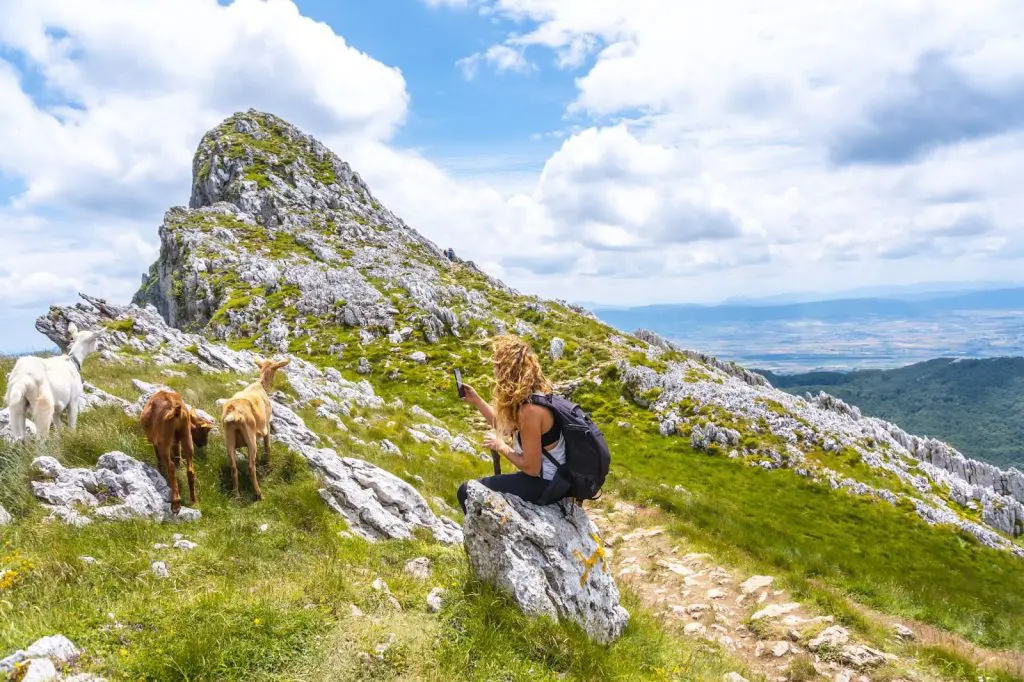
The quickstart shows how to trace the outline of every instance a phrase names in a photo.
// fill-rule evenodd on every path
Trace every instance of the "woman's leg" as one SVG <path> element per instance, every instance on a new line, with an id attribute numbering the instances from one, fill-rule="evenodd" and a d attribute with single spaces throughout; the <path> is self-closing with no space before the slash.
<path id="1" fill-rule="evenodd" d="M 503 474 L 486 477 L 478 480 L 483 486 L 495 491 L 515 495 L 528 502 L 535 503 L 539 500 L 551 481 L 528 475 L 522 472 L 517 472 L 510 474 Z M 467 494 L 467 483 L 462 483 L 457 492 L 457 496 L 464 513 Z"/>

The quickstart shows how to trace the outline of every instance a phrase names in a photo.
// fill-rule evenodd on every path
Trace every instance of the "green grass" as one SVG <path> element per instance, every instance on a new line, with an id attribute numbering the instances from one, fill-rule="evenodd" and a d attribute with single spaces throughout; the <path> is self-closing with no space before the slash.
<path id="1" fill-rule="evenodd" d="M 270 466 L 260 465 L 259 478 L 266 499 L 254 503 L 246 474 L 240 477 L 241 495 L 230 494 L 230 476 L 221 439 L 215 436 L 196 459 L 200 522 L 179 525 L 97 521 L 81 529 L 43 521 L 45 512 L 27 497 L 27 463 L 45 449 L 69 466 L 92 465 L 101 454 L 115 448 L 143 461 L 152 461 L 151 449 L 134 420 L 114 408 L 83 412 L 77 432 L 66 432 L 45 447 L 0 445 L 0 500 L 16 515 L 16 523 L 5 530 L 3 557 L 18 552 L 19 579 L 0 593 L 0 652 L 9 652 L 45 635 L 62 632 L 87 652 L 82 667 L 112 679 L 169 680 L 477 679 L 542 680 L 718 680 L 726 669 L 736 669 L 720 651 L 701 647 L 665 630 L 626 594 L 632 620 L 623 638 L 611 646 L 593 645 L 576 625 L 526 618 L 504 596 L 472 579 L 462 548 L 438 545 L 423 532 L 415 540 L 372 543 L 339 534 L 347 525 L 320 500 L 317 482 L 302 458 L 277 445 Z M 454 506 L 457 482 L 487 473 L 489 466 L 470 456 L 415 442 L 404 429 L 415 421 L 407 412 L 407 407 L 354 411 L 368 419 L 366 426 L 346 419 L 352 434 L 370 440 L 388 437 L 401 446 L 402 456 L 388 455 L 373 447 L 349 448 L 343 431 L 303 410 L 311 425 L 340 444 L 340 454 L 365 457 L 416 483 L 428 498 L 436 494 Z M 132 400 L 131 377 L 171 384 L 196 405 L 217 414 L 214 401 L 234 391 L 238 375 L 204 375 L 187 366 L 188 377 L 164 377 L 144 366 L 109 365 L 90 357 L 85 368 L 91 382 Z M 420 555 L 432 559 L 433 576 L 420 582 L 404 574 L 404 563 Z M 437 615 L 426 612 L 425 596 L 434 585 L 446 588 L 445 608 Z M 170 544 L 176 531 L 200 545 L 192 551 L 153 548 L 154 543 Z M 455 428 L 469 409 L 452 401 L 448 413 L 423 399 Z M 369 584 L 383 577 L 403 608 L 397 612 Z M 150 564 L 165 560 L 171 577 L 161 581 L 151 574 Z M 377 661 L 374 648 L 394 632 L 396 643 Z M 367 615 L 359 619 L 350 614 L 353 603 Z M 0 373 L 4 378 L 11 362 L 0 359 Z M 99 563 L 87 566 L 78 557 L 93 556 Z M 279 377 L 275 387 L 288 392 L 287 380 Z M 372 654 L 368 664 L 359 657 L 362 651 Z"/>
<path id="2" fill-rule="evenodd" d="M 599 388 L 591 387 L 575 396 L 603 426 L 613 454 L 611 488 L 632 499 L 657 504 L 674 516 L 673 532 L 701 542 L 720 555 L 737 557 L 783 576 L 798 595 L 828 603 L 830 610 L 841 610 L 844 594 L 883 611 L 917 618 L 958 633 L 975 642 L 998 648 L 1024 649 L 1024 572 L 1017 558 L 941 528 L 928 527 L 910 511 L 870 499 L 833 492 L 786 470 L 767 472 L 721 457 L 695 452 L 686 439 L 660 437 L 650 419 L 635 406 L 620 403 L 615 381 L 607 381 Z M 621 419 L 633 423 L 635 428 L 623 431 L 613 425 Z M 673 485 L 682 485 L 689 494 L 674 493 Z M 858 620 L 848 608 L 847 620 Z"/>

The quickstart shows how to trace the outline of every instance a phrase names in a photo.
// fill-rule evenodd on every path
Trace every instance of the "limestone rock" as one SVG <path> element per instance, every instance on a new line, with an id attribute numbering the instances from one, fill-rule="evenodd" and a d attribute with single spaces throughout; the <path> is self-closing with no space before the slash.
<path id="1" fill-rule="evenodd" d="M 849 641 L 849 632 L 845 628 L 838 626 L 831 626 L 809 641 L 807 646 L 812 652 L 826 647 L 831 648 L 837 648 L 845 644 Z"/>
<path id="2" fill-rule="evenodd" d="M 702 449 L 706 449 L 713 445 L 734 446 L 740 443 L 740 433 L 733 429 L 720 427 L 712 423 L 708 423 L 702 427 L 701 425 L 694 426 L 691 432 L 691 442 L 694 447 Z"/>
<path id="3" fill-rule="evenodd" d="M 78 648 L 65 636 L 59 634 L 41 638 L 29 646 L 26 650 L 26 658 L 48 658 L 63 663 L 69 663 L 80 655 Z"/>
<path id="4" fill-rule="evenodd" d="M 18 679 L 22 681 L 31 680 L 42 682 L 58 679 L 55 663 L 66 665 L 74 662 L 80 655 L 79 649 L 66 637 L 58 634 L 41 638 L 37 640 L 24 650 L 20 650 L 0 660 L 0 675 L 5 676 L 19 666 Z"/>
<path id="5" fill-rule="evenodd" d="M 554 360 L 561 359 L 565 351 L 565 341 L 560 338 L 556 337 L 551 340 L 549 350 L 549 356 Z"/>
<path id="6" fill-rule="evenodd" d="M 722 682 L 748 682 L 748 680 L 741 675 L 735 672 L 730 672 L 725 674 L 722 678 Z"/>
<path id="7" fill-rule="evenodd" d="M 58 679 L 58 674 L 55 665 L 51 660 L 44 658 L 28 659 L 19 682 L 50 682 Z"/>
<path id="8" fill-rule="evenodd" d="M 447 544 L 461 543 L 463 538 L 461 529 L 451 519 L 435 517 L 422 496 L 410 485 L 393 474 L 362 460 L 339 457 L 333 450 L 308 448 L 303 453 L 325 485 L 319 492 L 330 507 L 345 517 L 352 531 L 363 538 L 374 541 L 384 539 L 411 539 L 416 526 L 428 528 L 438 541 Z"/>
<path id="9" fill-rule="evenodd" d="M 907 641 L 916 640 L 916 634 L 913 630 L 902 624 L 896 623 L 893 628 L 899 638 Z"/>
<path id="10" fill-rule="evenodd" d="M 487 489 L 474 480 L 468 483 L 467 512 L 464 523 L 465 546 L 471 567 L 478 579 L 489 583 L 511 596 L 524 612 L 533 615 L 547 615 L 554 619 L 565 618 L 575 621 L 596 641 L 604 643 L 613 641 L 621 635 L 630 616 L 619 602 L 619 593 L 605 560 L 596 528 L 581 507 L 569 504 L 564 512 L 564 503 L 541 507 Z"/>
<path id="11" fill-rule="evenodd" d="M 706 635 L 707 629 L 705 625 L 697 622 L 689 622 L 684 627 L 684 634 L 693 637 L 703 637 Z"/>
<path id="12" fill-rule="evenodd" d="M 795 603 L 776 604 L 772 604 L 754 613 L 751 617 L 752 620 L 756 620 L 777 618 L 800 608 L 800 603 Z"/>
<path id="13" fill-rule="evenodd" d="M 846 645 L 840 652 L 839 657 L 841 661 L 859 670 L 880 666 L 895 658 L 894 656 L 863 645 Z"/>
<path id="14" fill-rule="evenodd" d="M 0 526 L 4 526 L 9 525 L 13 522 L 13 519 L 9 512 L 0 504 Z"/>
<path id="15" fill-rule="evenodd" d="M 431 563 L 429 559 L 425 557 L 418 557 L 407 562 L 404 568 L 405 573 L 417 579 L 425 580 L 429 578 L 431 573 Z"/>
<path id="16" fill-rule="evenodd" d="M 741 594 L 748 595 L 766 588 L 773 584 L 774 578 L 770 576 L 755 575 L 750 577 L 740 585 Z"/>
<path id="17" fill-rule="evenodd" d="M 158 578 L 163 579 L 169 578 L 169 570 L 165 562 L 159 561 L 152 563 L 151 572 Z"/>
<path id="18" fill-rule="evenodd" d="M 426 601 L 428 612 L 435 613 L 439 612 L 443 606 L 443 602 L 444 588 L 436 587 L 431 590 L 426 599 Z"/>
<path id="19" fill-rule="evenodd" d="M 165 522 L 197 519 L 201 515 L 198 510 L 183 508 L 177 516 L 170 509 L 170 490 L 163 476 L 152 466 L 116 451 L 101 455 L 94 469 L 80 468 L 65 468 L 55 458 L 48 456 L 36 458 L 32 464 L 33 471 L 45 479 L 31 482 L 34 495 L 50 509 L 53 516 L 73 525 L 83 525 L 91 520 L 75 507 L 88 508 L 91 516 L 113 520 L 124 520 L 139 518 Z"/>

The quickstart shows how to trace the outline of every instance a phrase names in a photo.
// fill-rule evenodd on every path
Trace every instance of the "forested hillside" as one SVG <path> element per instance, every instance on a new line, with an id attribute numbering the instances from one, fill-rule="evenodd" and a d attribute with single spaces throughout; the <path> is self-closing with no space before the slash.
<path id="1" fill-rule="evenodd" d="M 776 387 L 796 395 L 823 390 L 861 408 L 863 413 L 897 423 L 912 432 L 925 434 L 949 442 L 966 455 L 1004 468 L 1010 466 L 1024 469 L 1024 357 L 971 360 L 941 358 L 892 370 L 870 370 L 851 372 L 813 372 L 791 375 L 781 375 L 758 369 Z"/>

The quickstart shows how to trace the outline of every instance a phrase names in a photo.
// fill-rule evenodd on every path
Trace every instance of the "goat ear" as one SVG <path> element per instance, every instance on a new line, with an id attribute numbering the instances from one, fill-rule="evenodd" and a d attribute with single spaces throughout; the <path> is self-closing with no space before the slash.
<path id="1" fill-rule="evenodd" d="M 254 363 L 258 368 L 262 369 L 263 364 L 267 361 L 260 355 L 254 353 L 253 359 Z"/>
<path id="2" fill-rule="evenodd" d="M 72 341 L 76 338 L 79 332 L 76 324 L 73 322 L 68 325 L 67 330 L 69 336 Z"/>
<path id="3" fill-rule="evenodd" d="M 275 368 L 279 369 L 286 366 L 290 363 L 290 358 L 285 358 L 284 360 L 278 361 L 274 363 L 275 367 Z"/>

